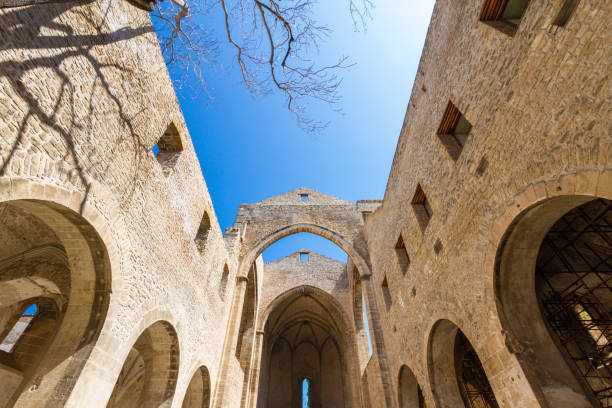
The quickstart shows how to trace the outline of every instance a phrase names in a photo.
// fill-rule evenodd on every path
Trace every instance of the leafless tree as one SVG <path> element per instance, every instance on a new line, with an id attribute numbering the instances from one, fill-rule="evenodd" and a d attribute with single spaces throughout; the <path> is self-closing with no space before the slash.
<path id="1" fill-rule="evenodd" d="M 331 64 L 321 64 L 314 60 L 319 46 L 330 34 L 330 28 L 317 23 L 312 15 L 317 0 L 191 0 L 181 6 L 181 0 L 172 0 L 179 3 L 158 3 L 154 5 L 153 18 L 158 20 L 156 26 L 165 60 L 175 73 L 175 83 L 179 88 L 193 82 L 187 79 L 196 76 L 199 85 L 206 91 L 208 74 L 217 65 L 216 61 L 221 41 L 233 49 L 243 82 L 253 95 L 267 94 L 276 90 L 284 94 L 287 107 L 294 115 L 300 128 L 308 133 L 316 133 L 327 125 L 306 115 L 306 107 L 309 101 L 318 101 L 337 106 L 340 100 L 338 89 L 341 82 L 338 71 L 349 66 L 347 57 L 341 56 Z M 374 0 L 346 0 L 356 29 L 365 29 Z M 217 39 L 202 24 L 202 13 L 220 12 L 224 19 L 225 34 L 222 39 Z"/>

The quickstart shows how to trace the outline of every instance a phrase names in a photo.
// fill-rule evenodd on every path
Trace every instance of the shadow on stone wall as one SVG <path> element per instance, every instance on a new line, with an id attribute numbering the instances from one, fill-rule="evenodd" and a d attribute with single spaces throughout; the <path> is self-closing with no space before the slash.
<path id="1" fill-rule="evenodd" d="M 98 135 L 90 135 L 91 129 L 79 121 L 74 109 L 79 105 L 87 104 L 88 115 L 101 115 L 95 110 L 99 96 L 95 95 L 100 87 L 114 106 L 104 107 L 104 114 L 111 111 L 118 116 L 122 128 L 128 130 L 117 136 L 125 143 L 129 143 L 134 156 L 134 164 L 137 168 L 146 157 L 150 147 L 144 144 L 132 121 L 143 109 L 134 114 L 126 112 L 124 104 L 115 87 L 111 85 L 104 70 L 117 70 L 132 76 L 139 74 L 126 65 L 124 60 L 103 55 L 108 61 L 102 61 L 100 47 L 130 40 L 154 32 L 152 24 L 145 24 L 140 27 L 125 27 L 115 31 L 105 32 L 108 28 L 105 22 L 112 7 L 111 3 L 102 4 L 92 0 L 78 3 L 45 5 L 0 10 L 0 81 L 9 87 L 1 92 L 20 102 L 23 116 L 18 125 L 17 135 L 8 152 L 2 152 L 3 161 L 0 167 L 0 176 L 6 175 L 17 152 L 29 133 L 28 128 L 34 122 L 37 127 L 48 128 L 57 133 L 65 142 L 67 151 L 62 161 L 69 164 L 69 178 L 81 183 L 86 193 L 81 204 L 81 212 L 90 190 L 92 169 L 98 174 L 104 174 L 112 162 L 103 155 L 98 157 L 86 139 L 93 142 Z M 43 106 L 46 101 L 40 99 L 30 89 L 27 75 L 40 68 L 51 71 L 60 79 L 59 94 L 55 95 L 56 101 L 50 110 Z M 75 96 L 75 76 L 85 74 L 95 76 L 88 96 Z M 71 58 L 79 58 L 79 72 L 70 72 L 73 62 L 67 62 L 67 69 L 61 65 Z M 9 121 L 8 106 L 3 107 L 0 98 L 0 112 Z M 93 32 L 90 34 L 75 34 L 73 23 L 82 31 Z M 136 180 L 132 181 L 130 197 L 136 187 Z M 53 89 L 49 87 L 47 92 L 52 93 Z M 61 21 L 70 21 L 69 25 Z"/>

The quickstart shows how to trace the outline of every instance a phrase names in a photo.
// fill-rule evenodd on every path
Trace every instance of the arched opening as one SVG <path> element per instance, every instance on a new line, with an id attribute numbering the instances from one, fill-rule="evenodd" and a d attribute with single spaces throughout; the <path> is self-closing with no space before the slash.
<path id="1" fill-rule="evenodd" d="M 610 200 L 581 196 L 562 196 L 548 200 L 525 211 L 517 218 L 505 235 L 497 257 L 496 289 L 501 322 L 511 340 L 509 349 L 516 355 L 538 399 L 552 406 L 583 407 L 612 407 L 612 214 Z"/>
<path id="2" fill-rule="evenodd" d="M 142 407 L 149 408 L 170 407 L 175 388 L 178 375 L 179 352 L 177 336 L 175 330 L 168 322 L 159 321 L 149 326 L 138 338 L 127 356 L 107 405 L 110 408 Z"/>
<path id="3" fill-rule="evenodd" d="M 59 406 L 65 403 L 77 381 L 97 338 L 106 314 L 110 284 L 110 264 L 105 246 L 94 228 L 81 216 L 69 209 L 58 204 L 37 200 L 17 200 L 0 203 L 0 326 L 0 406 L 32 406 L 43 400 Z"/>
<path id="4" fill-rule="evenodd" d="M 353 315 L 355 327 L 360 365 L 360 372 L 364 371 L 368 362 L 373 353 L 367 309 L 360 276 L 353 264 L 349 262 L 347 269 L 351 272 L 352 280 L 352 289 Z"/>
<path id="5" fill-rule="evenodd" d="M 398 399 L 400 408 L 426 408 L 424 397 L 421 389 L 415 376 L 408 366 L 404 365 L 400 369 L 398 377 Z"/>
<path id="6" fill-rule="evenodd" d="M 463 333 L 455 324 L 448 320 L 440 320 L 433 326 L 428 345 L 428 368 L 434 396 L 438 406 L 448 406 L 457 407 L 464 406 L 470 408 L 498 408 L 497 402 L 480 360 L 473 347 Z"/>
<path id="7" fill-rule="evenodd" d="M 204 365 L 203 367 L 198 368 L 192 377 L 188 387 L 183 401 L 182 408 L 209 408 L 210 404 L 210 396 L 211 392 L 210 383 L 210 376 L 208 370 Z"/>
<path id="8" fill-rule="evenodd" d="M 347 253 L 336 244 L 328 239 L 312 233 L 306 232 L 302 232 L 287 236 L 276 241 L 267 247 L 262 253 L 263 260 L 267 263 L 275 261 L 285 256 L 295 252 L 299 252 L 306 248 L 311 251 L 345 263 L 347 262 Z M 301 262 L 308 262 L 307 251 L 304 256 L 301 256 Z"/>
<path id="9" fill-rule="evenodd" d="M 311 402 L 311 380 L 307 377 L 306 377 L 302 379 L 301 384 L 302 393 L 301 398 L 301 405 L 300 403 L 301 408 L 310 408 L 312 407 Z"/>
<path id="10" fill-rule="evenodd" d="M 308 406 L 313 407 L 351 407 L 350 374 L 347 361 L 350 356 L 349 342 L 345 335 L 347 328 L 345 318 L 331 296 L 316 288 L 307 286 L 289 290 L 273 303 L 267 318 L 264 331 L 263 352 L 259 385 L 258 407 L 279 408 Z M 307 378 L 308 405 L 304 405 L 304 382 Z"/>

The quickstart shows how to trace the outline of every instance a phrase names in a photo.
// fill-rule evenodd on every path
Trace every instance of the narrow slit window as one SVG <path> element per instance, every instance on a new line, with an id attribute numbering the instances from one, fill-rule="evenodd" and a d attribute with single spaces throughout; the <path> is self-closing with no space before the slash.
<path id="1" fill-rule="evenodd" d="M 7 353 L 11 353 L 20 339 L 22 338 L 26 331 L 30 326 L 38 311 L 38 307 L 37 304 L 32 304 L 27 307 L 0 344 L 0 351 L 3 351 Z"/>
<path id="2" fill-rule="evenodd" d="M 502 32 L 511 36 L 515 33 L 521 19 L 530 0 L 485 0 L 480 14 L 480 20 L 486 23 Z"/>
<path id="3" fill-rule="evenodd" d="M 438 137 L 453 160 L 456 161 L 459 157 L 466 143 L 472 127 L 471 123 L 464 116 L 453 103 L 449 101 L 437 132 Z"/>
<path id="4" fill-rule="evenodd" d="M 564 0 L 564 1 L 558 13 L 553 21 L 553 26 L 562 27 L 566 25 L 568 21 L 575 11 L 579 4 L 580 0 Z"/>
<path id="5" fill-rule="evenodd" d="M 392 304 L 392 301 L 387 278 L 385 275 L 381 287 L 382 287 L 382 291 L 385 304 L 387 310 L 389 310 Z"/>
<path id="6" fill-rule="evenodd" d="M 224 299 L 226 294 L 229 277 L 229 269 L 227 265 L 227 263 L 224 267 L 219 286 L 219 294 L 222 300 L 223 299 Z"/>
<path id="7" fill-rule="evenodd" d="M 363 319 L 366 333 L 366 337 L 368 346 L 369 356 L 372 356 L 373 352 L 373 350 L 371 338 L 370 334 L 369 323 L 368 314 L 366 306 L 365 298 L 362 294 L 362 301 Z"/>
<path id="8" fill-rule="evenodd" d="M 300 262 L 305 263 L 307 263 L 309 260 L 309 253 L 307 252 L 300 252 Z"/>
<path id="9" fill-rule="evenodd" d="M 406 248 L 401 233 L 395 245 L 395 252 L 399 267 L 402 274 L 406 274 L 410 265 L 410 259 Z"/>
<path id="10" fill-rule="evenodd" d="M 304 408 L 310 408 L 312 407 L 311 402 L 311 383 L 310 379 L 306 377 L 302 379 L 301 383 L 302 393 L 302 402 L 301 407 Z"/>
<path id="11" fill-rule="evenodd" d="M 420 184 L 418 184 L 415 193 L 411 202 L 414 211 L 421 230 L 424 231 L 433 215 L 433 212 L 429 202 Z"/>

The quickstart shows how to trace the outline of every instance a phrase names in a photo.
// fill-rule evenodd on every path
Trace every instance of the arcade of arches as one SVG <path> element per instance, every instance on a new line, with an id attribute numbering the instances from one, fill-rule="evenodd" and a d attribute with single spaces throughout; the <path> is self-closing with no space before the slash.
<path id="1" fill-rule="evenodd" d="M 103 0 L 83 2 L 29 1 L 27 6 L 14 7 L 20 0 L 0 1 L 0 408 L 458 408 L 612 408 L 612 185 L 610 1 L 437 0 L 382 200 L 349 201 L 304 187 L 238 207 L 233 225 L 222 231 L 190 136 L 148 13 L 129 0 Z M 338 246 L 347 256 L 340 261 L 303 247 L 272 262 L 264 262 L 263 251 L 282 239 L 301 233 L 313 234 Z M 332 175 L 357 183 L 349 168 L 338 168 Z M 371 144 L 391 136 L 372 134 Z"/>

